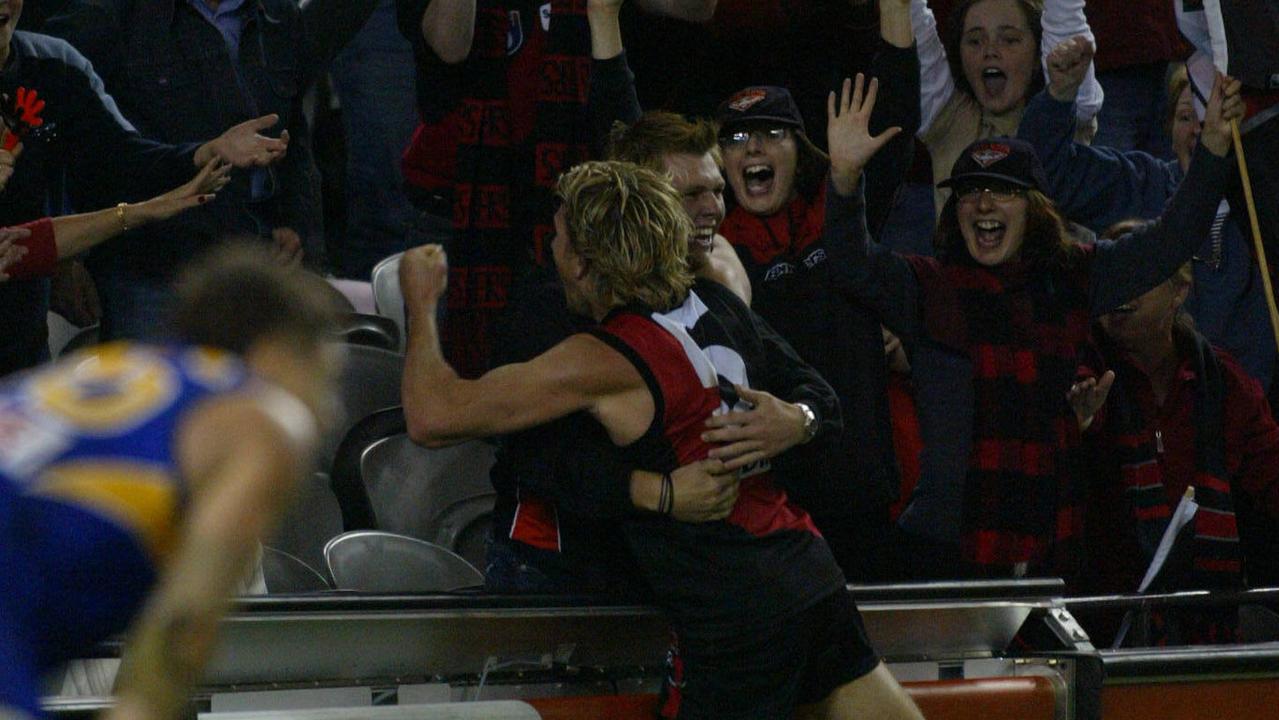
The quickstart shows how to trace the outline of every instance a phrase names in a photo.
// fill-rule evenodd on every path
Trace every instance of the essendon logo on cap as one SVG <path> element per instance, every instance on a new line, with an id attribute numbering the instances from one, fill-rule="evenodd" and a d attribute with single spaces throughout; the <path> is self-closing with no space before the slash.
<path id="1" fill-rule="evenodd" d="M 744 112 L 765 99 L 767 95 L 766 91 L 759 89 L 751 89 L 741 91 L 732 97 L 727 106 L 734 111 L 739 112 Z"/>
<path id="2" fill-rule="evenodd" d="M 971 154 L 971 158 L 983 168 L 987 168 L 991 165 L 1008 157 L 1011 152 L 1011 148 L 1007 144 L 992 143 L 977 148 Z"/>

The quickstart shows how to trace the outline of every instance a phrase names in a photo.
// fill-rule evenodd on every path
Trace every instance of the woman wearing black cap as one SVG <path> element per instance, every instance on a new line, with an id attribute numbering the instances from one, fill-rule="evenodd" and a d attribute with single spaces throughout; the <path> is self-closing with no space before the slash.
<path id="1" fill-rule="evenodd" d="M 1083 246 L 1070 244 L 1060 217 L 1044 193 L 1043 172 L 1029 145 L 1015 139 L 997 138 L 972 143 L 960 156 L 945 184 L 954 191 L 945 206 L 936 237 L 937 258 L 903 257 L 877 246 L 866 234 L 858 185 L 862 168 L 881 143 L 867 132 L 868 102 L 863 102 L 860 77 L 855 92 L 847 80 L 837 107 L 833 93 L 829 102 L 831 179 L 826 217 L 829 252 L 850 254 L 834 266 L 851 268 L 841 279 L 847 291 L 873 305 L 910 351 L 920 340 L 946 347 L 968 360 L 957 387 L 973 392 L 972 443 L 963 489 L 942 489 L 934 497 L 963 499 L 942 512 L 962 513 L 956 526 L 963 559 L 982 575 L 1022 575 L 1029 571 L 1068 570 L 1065 560 L 1080 525 L 1074 467 L 1080 429 L 1066 397 L 1076 377 L 1079 350 L 1090 343 L 1090 318 L 1108 311 L 1164 281 L 1195 252 L 1195 240 L 1207 231 L 1231 175 L 1229 122 L 1243 110 L 1236 94 L 1226 95 L 1221 77 L 1214 89 L 1199 149 L 1184 182 L 1162 219 L 1112 242 Z"/>
<path id="2" fill-rule="evenodd" d="M 796 503 L 810 511 L 847 576 L 854 582 L 884 580 L 894 573 L 886 563 L 890 524 L 889 505 L 896 499 L 899 487 L 887 399 L 887 377 L 879 318 L 866 305 L 837 292 L 831 279 L 843 271 L 832 266 L 824 234 L 829 159 L 808 140 L 800 113 L 787 89 L 758 85 L 741 90 L 722 103 L 717 112 L 725 175 L 735 200 L 720 229 L 740 257 L 752 287 L 752 308 L 782 335 L 836 390 L 844 416 L 844 433 L 789 453 L 778 462 L 789 467 L 783 476 L 804 479 L 786 486 Z M 711 442 L 732 439 L 721 429 L 707 435 Z M 885 159 L 900 152 L 896 149 L 881 154 Z"/>
<path id="3" fill-rule="evenodd" d="M 1094 375 L 1072 388 L 1070 400 L 1091 447 L 1082 556 L 1087 559 L 1073 588 L 1080 593 L 1095 594 L 1265 587 L 1273 585 L 1279 556 L 1274 549 L 1279 515 L 1279 433 L 1261 387 L 1229 353 L 1208 343 L 1183 308 L 1194 282 L 1190 262 L 1165 282 L 1099 317 L 1098 355 L 1090 364 Z M 1155 613 L 1148 626 L 1136 625 L 1127 635 L 1138 644 L 1202 644 L 1240 642 L 1238 608 L 1186 608 Z M 1191 486 L 1198 509 L 1191 521 L 1194 537 L 1179 542 L 1151 584 L 1142 580 L 1174 511 Z M 1119 618 L 1100 617 L 1087 627 L 1094 642 L 1112 643 Z M 1125 221 L 1107 230 L 1106 237 L 1116 236 L 1142 221 Z"/>

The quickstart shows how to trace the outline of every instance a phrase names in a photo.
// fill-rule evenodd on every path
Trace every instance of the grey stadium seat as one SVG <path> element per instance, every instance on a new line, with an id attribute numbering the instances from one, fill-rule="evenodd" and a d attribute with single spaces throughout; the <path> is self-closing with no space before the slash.
<path id="1" fill-rule="evenodd" d="M 461 557 L 438 545 L 414 538 L 376 530 L 360 530 L 341 534 L 330 541 L 323 550 L 337 589 L 371 592 L 445 592 L 480 586 L 484 580 L 482 573 Z"/>

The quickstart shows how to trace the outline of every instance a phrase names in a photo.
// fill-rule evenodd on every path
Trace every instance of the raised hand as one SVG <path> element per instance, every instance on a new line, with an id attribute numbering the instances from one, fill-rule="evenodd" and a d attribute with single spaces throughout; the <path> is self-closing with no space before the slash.
<path id="1" fill-rule="evenodd" d="M 1207 150 L 1222 158 L 1229 152 L 1232 141 L 1231 124 L 1243 118 L 1245 109 L 1241 94 L 1242 85 L 1240 81 L 1217 72 L 1211 94 L 1205 110 L 1204 124 L 1199 141 Z"/>
<path id="2" fill-rule="evenodd" d="M 271 165 L 285 156 L 289 140 L 288 130 L 283 131 L 279 138 L 269 138 L 259 133 L 279 123 L 279 115 L 271 114 L 240 123 L 230 128 L 217 138 L 201 146 L 195 154 L 195 163 L 203 167 L 209 160 L 216 156 L 236 167 L 250 167 Z"/>
<path id="3" fill-rule="evenodd" d="M 216 195 L 228 182 L 231 165 L 219 158 L 215 157 L 202 167 L 199 173 L 186 183 L 157 197 L 130 207 L 129 211 L 145 222 L 152 222 L 166 219 L 188 209 L 212 200 Z"/>
<path id="4" fill-rule="evenodd" d="M 402 294 L 410 310 L 431 313 L 447 288 L 448 272 L 447 256 L 442 246 L 437 244 L 429 244 L 410 249 L 402 256 L 399 273 Z"/>
<path id="5" fill-rule="evenodd" d="M 1106 371 L 1099 380 L 1095 378 L 1088 378 L 1080 382 L 1073 384 L 1067 395 L 1067 399 L 1076 416 L 1081 431 L 1087 429 L 1091 424 L 1096 414 L 1104 404 L 1115 379 L 1115 373 L 1111 371 Z"/>
<path id="6" fill-rule="evenodd" d="M 1094 44 L 1085 36 L 1077 35 L 1061 42 L 1050 51 L 1046 60 L 1049 79 L 1048 89 L 1051 96 L 1061 102 L 1070 102 L 1074 100 L 1090 66 L 1095 52 Z"/>
<path id="7" fill-rule="evenodd" d="M 828 97 L 828 149 L 830 157 L 832 181 L 839 195 L 851 195 L 856 189 L 861 172 L 870 159 L 886 144 L 901 131 L 901 127 L 891 127 L 876 137 L 869 134 L 869 122 L 877 98 L 878 80 L 872 78 L 863 95 L 864 76 L 859 73 L 855 82 L 846 78 L 839 99 L 833 91 Z"/>
<path id="8" fill-rule="evenodd" d="M 709 430 L 702 435 L 703 441 L 723 444 L 710 450 L 709 457 L 723 460 L 728 470 L 735 470 L 775 456 L 803 441 L 805 415 L 799 408 L 768 393 L 736 385 L 737 394 L 754 406 L 748 410 L 736 410 L 709 418 L 705 424 Z"/>

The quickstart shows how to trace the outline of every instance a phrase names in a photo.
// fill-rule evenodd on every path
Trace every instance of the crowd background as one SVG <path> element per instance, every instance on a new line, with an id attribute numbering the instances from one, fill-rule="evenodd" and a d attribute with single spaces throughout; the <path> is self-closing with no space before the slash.
<path id="1" fill-rule="evenodd" d="M 449 250 L 450 272 L 441 336 L 445 354 L 464 377 L 530 352 L 512 347 L 546 288 L 556 181 L 570 166 L 618 150 L 615 121 L 634 127 L 656 110 L 716 122 L 718 147 L 668 146 L 660 158 L 689 203 L 708 201 L 706 234 L 734 250 L 752 310 L 831 386 L 842 416 L 837 431 L 768 445 L 787 491 L 812 517 L 852 581 L 1064 573 L 1078 590 L 1125 591 L 1153 530 L 1125 531 L 1131 517 L 1160 519 L 1188 483 L 1213 488 L 1218 531 L 1244 550 L 1224 559 L 1201 547 L 1188 583 L 1256 584 L 1279 569 L 1279 431 L 1272 418 L 1276 350 L 1242 192 L 1215 125 L 1210 151 L 1202 150 L 1204 114 L 1239 112 L 1265 248 L 1279 252 L 1279 127 L 1273 54 L 1240 83 L 1214 78 L 1188 4 L 1166 0 L 550 0 L 309 0 L 154 0 L 28 3 L 17 28 L 67 41 L 17 36 L 0 77 L 6 122 L 22 146 L 2 154 L 1 224 L 20 225 L 47 215 L 97 211 L 120 225 L 95 237 L 83 263 L 46 261 L 43 279 L 18 275 L 4 284 L 6 373 L 42 360 L 46 306 L 78 325 L 100 324 L 100 338 L 151 338 L 171 301 L 164 288 L 169 278 L 222 234 L 258 237 L 281 262 L 364 282 L 378 260 L 430 241 Z M 938 312 L 936 289 L 954 287 L 960 208 L 1021 202 L 1028 189 L 1092 263 L 1087 269 L 1031 266 L 1025 286 L 999 279 L 1031 299 L 1001 314 L 988 308 L 1014 294 L 966 297 Z M 842 186 L 827 97 L 860 72 L 880 79 L 872 133 L 897 126 L 902 132 Z M 957 195 L 935 185 L 958 176 L 977 141 L 1006 136 L 1002 159 L 1030 152 L 1043 164 Z M 553 432 L 507 443 L 499 465 L 513 493 L 530 471 L 573 474 L 528 450 L 558 442 Z M 980 462 L 989 442 L 1012 442 L 1020 424 L 1034 426 L 1057 463 L 1001 457 L 1017 480 Z M 1000 343 L 1025 350 L 1052 381 L 1026 380 L 998 360 L 984 367 L 981 352 Z M 53 123 L 20 125 L 22 90 L 43 82 L 75 89 L 40 90 Z M 218 194 L 134 219 L 120 208 L 176 187 L 181 198 Z M 710 155 L 723 174 L 698 190 L 669 158 Z M 1023 311 L 1069 336 L 1049 352 L 1010 318 Z M 1125 335 L 1113 311 L 1139 316 L 1172 338 Z M 857 262 L 894 253 L 899 262 L 872 284 Z M 937 324 L 958 315 L 973 327 L 960 339 Z M 805 418 L 744 418 L 761 432 Z M 22 260 L 16 235 L 0 239 L 7 265 Z M 1114 569 L 1091 562 L 1126 547 Z M 88 249 L 58 241 L 57 260 Z M 1040 407 L 1014 409 L 1026 387 Z M 986 330 L 1007 323 L 1013 342 Z M 600 515 L 601 504 L 586 502 L 580 515 Z M 1163 484 L 1169 498 L 1138 491 Z"/>

